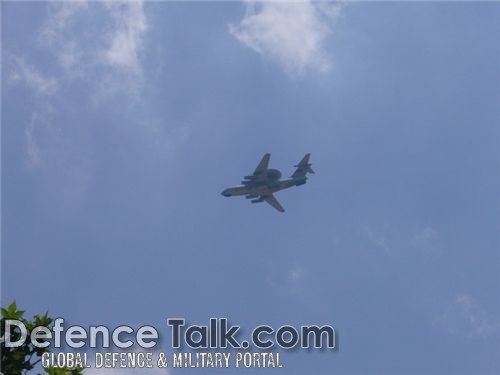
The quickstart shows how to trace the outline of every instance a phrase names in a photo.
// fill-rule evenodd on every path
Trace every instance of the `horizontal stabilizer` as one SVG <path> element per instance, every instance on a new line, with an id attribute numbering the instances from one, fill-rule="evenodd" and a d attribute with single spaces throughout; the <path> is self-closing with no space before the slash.
<path id="1" fill-rule="evenodd" d="M 293 173 L 292 178 L 306 178 L 308 172 L 309 173 L 313 174 L 315 173 L 313 169 L 311 168 L 312 164 L 309 163 L 310 153 L 307 153 L 298 164 L 293 167 L 297 168 L 295 172 Z"/>

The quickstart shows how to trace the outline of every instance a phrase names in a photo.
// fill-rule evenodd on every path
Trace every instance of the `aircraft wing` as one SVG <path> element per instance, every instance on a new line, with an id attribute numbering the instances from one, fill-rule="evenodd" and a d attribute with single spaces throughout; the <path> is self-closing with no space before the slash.
<path id="1" fill-rule="evenodd" d="M 261 197 L 263 199 L 274 208 L 280 212 L 284 212 L 285 210 L 274 196 L 273 194 L 269 194 Z"/>
<path id="2" fill-rule="evenodd" d="M 254 175 L 260 175 L 266 172 L 267 171 L 270 158 L 270 154 L 268 153 L 266 153 L 261 160 L 254 172 Z"/>
<path id="3" fill-rule="evenodd" d="M 270 158 L 270 154 L 266 153 L 262 158 L 258 165 L 253 173 L 253 175 L 245 176 L 245 180 L 251 180 L 255 181 L 268 179 L 267 178 L 267 171 Z"/>

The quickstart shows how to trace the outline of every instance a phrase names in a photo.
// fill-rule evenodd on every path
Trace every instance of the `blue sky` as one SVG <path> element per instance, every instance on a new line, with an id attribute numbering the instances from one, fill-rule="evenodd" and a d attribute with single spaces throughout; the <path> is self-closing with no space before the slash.
<path id="1" fill-rule="evenodd" d="M 47 310 L 76 324 L 154 324 L 166 335 L 166 318 L 179 316 L 203 325 L 213 316 L 224 316 L 248 329 L 263 323 L 273 325 L 332 324 L 338 332 L 338 352 L 293 352 L 283 354 L 287 374 L 317 373 L 368 374 L 495 374 L 500 369 L 500 238 L 499 234 L 500 144 L 500 6 L 495 3 L 296 3 L 178 2 L 86 3 L 2 2 L 2 305 L 14 299 L 31 314 Z M 306 185 L 276 195 L 287 211 L 282 215 L 265 205 L 251 205 L 244 199 L 221 197 L 220 192 L 253 170 L 265 151 L 272 153 L 271 164 L 288 176 L 305 152 L 311 152 L 315 173 Z"/>

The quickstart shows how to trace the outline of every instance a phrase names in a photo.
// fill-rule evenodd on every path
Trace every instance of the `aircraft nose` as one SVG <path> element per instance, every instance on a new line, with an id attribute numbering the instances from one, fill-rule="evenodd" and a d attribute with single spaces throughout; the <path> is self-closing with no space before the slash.
<path id="1" fill-rule="evenodd" d="M 228 191 L 228 189 L 225 190 L 220 194 L 226 197 L 230 197 L 231 195 Z"/>

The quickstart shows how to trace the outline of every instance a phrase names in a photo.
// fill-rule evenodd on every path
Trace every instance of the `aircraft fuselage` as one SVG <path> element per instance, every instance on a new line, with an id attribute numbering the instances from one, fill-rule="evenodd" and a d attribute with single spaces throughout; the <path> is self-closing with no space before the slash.
<path id="1" fill-rule="evenodd" d="M 293 178 L 288 179 L 256 183 L 252 182 L 248 182 L 244 184 L 228 188 L 223 191 L 222 195 L 227 197 L 234 196 L 248 195 L 253 196 L 259 196 L 266 195 L 285 189 L 295 186 L 303 185 L 307 180 L 304 178 L 297 179 Z"/>
<path id="2" fill-rule="evenodd" d="M 262 158 L 253 174 L 245 176 L 241 185 L 228 188 L 224 190 L 221 194 L 226 197 L 236 196 L 240 196 L 244 195 L 252 203 L 266 202 L 278 211 L 282 212 L 286 211 L 272 193 L 292 187 L 302 185 L 306 183 L 308 173 L 314 173 L 309 162 L 310 153 L 306 154 L 296 166 L 295 164 L 296 169 L 289 179 L 281 179 L 282 174 L 279 170 L 268 168 L 270 158 L 270 154 L 266 153 Z"/>

